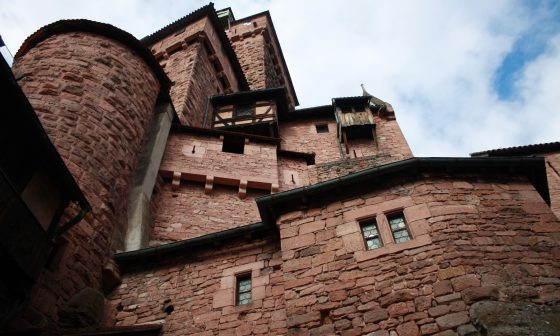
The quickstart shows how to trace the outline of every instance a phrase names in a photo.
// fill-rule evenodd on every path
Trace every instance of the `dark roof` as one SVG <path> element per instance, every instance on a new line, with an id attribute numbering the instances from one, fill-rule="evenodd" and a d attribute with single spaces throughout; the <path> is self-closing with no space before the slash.
<path id="1" fill-rule="evenodd" d="M 285 121 L 290 121 L 304 119 L 323 118 L 328 117 L 333 119 L 335 118 L 333 105 L 323 105 L 319 106 L 301 109 L 296 110 L 292 111 L 280 116 L 280 120 Z"/>
<path id="2" fill-rule="evenodd" d="M 333 103 L 333 105 L 338 105 L 359 104 L 367 104 L 373 96 L 354 96 L 352 97 L 342 97 L 334 98 L 332 99 Z"/>
<path id="3" fill-rule="evenodd" d="M 42 27 L 25 40 L 15 56 L 16 59 L 25 55 L 28 51 L 41 42 L 54 35 L 80 31 L 103 36 L 119 42 L 126 46 L 140 56 L 153 71 L 160 83 L 161 88 L 160 92 L 168 92 L 171 82 L 148 48 L 132 35 L 125 31 L 108 24 L 82 19 L 76 20 L 60 20 Z"/>
<path id="4" fill-rule="evenodd" d="M 41 158 L 35 157 L 35 160 L 39 159 L 49 168 L 50 172 L 57 180 L 57 182 L 67 194 L 65 196 L 71 201 L 78 203 L 83 210 L 88 211 L 91 209 L 90 205 L 53 144 L 50 140 L 43 127 L 32 106 L 19 86 L 8 65 L 1 56 L 0 59 L 0 86 L 3 97 L 2 99 L 3 107 L 0 111 L 0 124 L 2 124 L 2 133 L 0 136 L 1 141 L 7 141 L 4 145 L 15 146 L 20 149 L 25 148 L 21 142 L 23 138 L 37 153 L 41 153 Z M 21 155 L 33 155 L 33 153 L 26 152 Z M 11 141 L 7 138 L 11 137 Z"/>
<path id="5" fill-rule="evenodd" d="M 249 86 L 240 64 L 228 38 L 222 26 L 214 8 L 214 5 L 211 1 L 210 3 L 173 22 L 151 34 L 141 39 L 141 42 L 149 46 L 184 27 L 192 23 L 205 17 L 209 18 L 222 44 L 223 49 L 229 60 L 239 82 L 240 90 L 249 90 Z"/>
<path id="6" fill-rule="evenodd" d="M 276 33 L 274 25 L 269 11 L 262 11 L 264 12 L 257 13 L 247 17 L 234 21 L 231 25 L 241 22 L 249 20 L 266 14 L 267 19 L 270 24 L 272 36 L 277 44 L 280 57 L 280 61 L 282 62 L 282 66 L 286 69 L 287 80 L 289 84 L 289 88 L 294 99 L 295 106 L 299 106 L 299 102 L 295 90 L 291 77 L 289 70 L 286 63 L 280 43 Z"/>
<path id="7" fill-rule="evenodd" d="M 174 255 L 185 255 L 185 252 L 205 248 L 212 248 L 239 238 L 254 238 L 263 237 L 268 235 L 277 229 L 273 226 L 269 226 L 265 225 L 261 222 L 259 222 L 213 233 L 202 236 L 148 248 L 132 251 L 118 253 L 113 256 L 114 260 L 118 263 L 120 270 L 123 273 L 141 268 L 152 267 L 166 261 L 170 260 L 169 256 Z"/>
<path id="8" fill-rule="evenodd" d="M 225 130 L 204 128 L 177 124 L 173 124 L 171 130 L 177 132 L 182 132 L 194 134 L 200 134 L 214 136 L 218 135 L 230 136 L 238 138 L 247 138 L 254 141 L 258 141 L 272 143 L 277 144 L 281 142 L 281 138 L 277 138 L 259 135 L 230 131 Z"/>
<path id="9" fill-rule="evenodd" d="M 560 142 L 550 142 L 548 143 L 534 144 L 522 146 L 509 147 L 471 153 L 470 155 L 473 157 L 494 156 L 508 156 L 527 155 L 531 155 L 537 153 L 560 151 Z"/>
<path id="10" fill-rule="evenodd" d="M 448 174 L 462 173 L 471 174 L 476 173 L 486 175 L 491 173 L 511 175 L 526 175 L 543 199 L 550 205 L 544 160 L 543 158 L 413 158 L 371 168 L 316 184 L 278 193 L 260 197 L 256 199 L 262 221 L 267 225 L 274 225 L 277 217 L 284 213 L 308 207 L 319 206 L 326 203 L 371 192 L 376 186 L 392 177 L 398 177 L 402 176 L 409 177 L 417 176 L 423 172 L 440 172 Z"/>

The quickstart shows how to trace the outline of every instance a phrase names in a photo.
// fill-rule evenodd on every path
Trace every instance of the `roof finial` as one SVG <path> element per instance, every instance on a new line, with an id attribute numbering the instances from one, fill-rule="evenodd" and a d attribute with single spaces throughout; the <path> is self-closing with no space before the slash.
<path id="1" fill-rule="evenodd" d="M 366 96 L 371 96 L 367 91 L 365 88 L 364 84 L 360 84 L 363 91 L 363 94 L 361 95 Z"/>

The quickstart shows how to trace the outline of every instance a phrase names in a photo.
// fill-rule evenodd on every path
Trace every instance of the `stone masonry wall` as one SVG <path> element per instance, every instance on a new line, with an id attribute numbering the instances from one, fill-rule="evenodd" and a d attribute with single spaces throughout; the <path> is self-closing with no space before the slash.
<path id="1" fill-rule="evenodd" d="M 280 87 L 286 87 L 288 95 L 288 104 L 292 109 L 295 105 L 295 97 L 293 97 L 288 81 L 288 69 L 282 65 L 280 54 L 280 47 L 274 39 L 271 32 L 271 28 L 272 23 L 268 21 L 267 16 L 263 14 L 246 20 L 241 20 L 233 24 L 230 29 L 226 31 L 248 81 L 251 90 Z"/>
<path id="2" fill-rule="evenodd" d="M 378 140 L 379 154 L 390 155 L 396 161 L 414 157 L 411 150 L 400 128 L 396 119 L 375 116 L 376 126 L 376 132 Z"/>
<path id="3" fill-rule="evenodd" d="M 248 181 L 250 188 L 252 183 L 262 183 L 264 188 L 273 184 L 278 184 L 276 149 L 276 144 L 249 141 L 245 143 L 243 154 L 222 152 L 223 141 L 216 135 L 207 135 L 189 134 L 178 131 L 170 134 L 161 166 L 159 171 L 172 172 L 179 172 L 192 175 L 203 176 L 212 176 L 216 179 L 227 180 L 238 185 L 240 180 Z"/>
<path id="4" fill-rule="evenodd" d="M 288 333 L 300 335 L 325 335 L 329 334 L 386 336 L 447 335 L 464 335 L 473 330 L 469 314 L 470 305 L 482 299 L 497 299 L 507 301 L 524 300 L 542 304 L 552 304 L 560 301 L 560 223 L 531 185 L 523 180 L 509 181 L 496 176 L 492 178 L 425 176 L 419 180 L 395 181 L 373 188 L 370 194 L 312 209 L 285 214 L 278 220 L 281 238 Z M 413 240 L 398 244 L 393 243 L 386 215 L 403 210 Z M 376 218 L 384 245 L 380 248 L 366 251 L 358 223 L 366 218 Z"/>
<path id="5" fill-rule="evenodd" d="M 134 170 L 145 132 L 152 115 L 159 89 L 159 85 L 150 68 L 136 55 L 118 42 L 88 33 L 77 32 L 51 36 L 16 60 L 13 69 L 20 79 L 19 83 L 38 115 L 44 128 L 90 203 L 93 209 L 83 220 L 64 235 L 67 244 L 64 250 L 58 252 L 63 256 L 58 264 L 44 271 L 35 288 L 32 299 L 32 306 L 53 321 L 57 320 L 57 309 L 71 296 L 85 287 L 101 288 L 101 268 L 110 256 L 112 236 L 116 237 L 114 248 L 119 248 L 127 222 L 127 198 L 129 178 Z"/>
<path id="6" fill-rule="evenodd" d="M 123 283 L 110 296 L 111 303 L 118 311 L 116 318 L 118 327 L 147 323 L 163 323 L 163 335 L 185 335 L 200 336 L 223 335 L 285 335 L 287 331 L 282 281 L 281 258 L 277 244 L 268 240 L 258 240 L 249 243 L 237 242 L 202 252 L 188 251 L 180 258 L 173 258 L 173 264 L 147 265 L 146 270 L 132 272 L 123 276 Z M 235 275 L 251 272 L 253 285 L 251 305 L 234 306 L 235 288 Z M 174 306 L 174 311 L 169 315 L 163 312 L 164 299 Z"/>
<path id="7" fill-rule="evenodd" d="M 155 43 L 150 48 L 174 84 L 170 91 L 174 107 L 182 123 L 191 126 L 202 127 L 208 96 L 223 93 L 226 88 L 234 92 L 239 90 L 238 81 L 234 74 L 230 61 L 222 50 L 223 48 L 216 32 L 207 18 L 203 18 Z M 217 78 L 222 76 L 227 80 L 228 88 L 224 87 Z M 218 68 L 214 67 L 210 59 L 214 59 L 215 64 L 220 64 Z"/>
<path id="8" fill-rule="evenodd" d="M 247 197 L 243 199 L 239 199 L 237 187 L 214 186 L 211 194 L 204 194 L 204 183 L 182 182 L 178 190 L 171 190 L 171 181 L 167 181 L 152 199 L 152 222 L 153 226 L 150 245 L 154 246 L 173 241 L 183 240 L 221 231 L 248 224 L 259 222 L 260 218 L 255 201 L 255 197 L 268 194 L 268 192 L 253 190 L 249 190 Z"/>
<path id="9" fill-rule="evenodd" d="M 331 118 L 321 118 L 323 119 L 304 120 L 298 121 L 282 122 L 280 125 L 280 136 L 282 140 L 281 145 L 282 149 L 308 153 L 314 152 L 316 154 L 315 159 L 317 164 L 328 162 L 337 161 L 341 159 L 340 149 L 336 135 L 336 122 Z M 317 133 L 315 125 L 328 124 L 329 133 Z"/>
<path id="10" fill-rule="evenodd" d="M 375 116 L 377 141 L 376 147 L 372 140 L 360 139 L 349 141 L 349 154 L 346 154 L 345 146 L 339 142 L 336 136 L 336 123 L 326 118 L 322 119 L 305 120 L 282 123 L 280 133 L 282 140 L 282 148 L 295 151 L 316 153 L 316 162 L 315 171 L 310 167 L 310 183 L 316 183 L 352 173 L 365 169 L 413 157 L 412 153 L 395 119 Z M 329 133 L 317 133 L 314 125 L 328 124 Z M 341 149 L 345 158 L 341 159 Z"/>
<path id="11" fill-rule="evenodd" d="M 378 155 L 374 156 L 355 158 L 327 163 L 319 164 L 314 167 L 315 172 L 312 174 L 311 183 L 316 183 L 321 182 L 341 176 L 342 176 L 372 167 L 383 165 L 395 161 L 395 159 L 388 155 Z"/>
<path id="12" fill-rule="evenodd" d="M 248 82 L 251 90 L 255 90 L 267 88 L 266 83 L 265 55 L 264 44 L 264 37 L 261 35 L 256 35 L 254 36 L 250 36 L 238 41 L 232 41 L 232 45 L 236 53 Z"/>
<path id="13" fill-rule="evenodd" d="M 300 159 L 296 159 L 284 157 L 278 157 L 278 165 L 279 187 L 279 191 L 284 191 L 308 185 L 310 184 L 309 169 L 305 160 Z"/>

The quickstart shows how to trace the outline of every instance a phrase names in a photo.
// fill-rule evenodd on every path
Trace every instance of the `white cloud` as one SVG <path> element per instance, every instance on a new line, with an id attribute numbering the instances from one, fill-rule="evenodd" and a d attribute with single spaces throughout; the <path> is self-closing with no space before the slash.
<path id="1" fill-rule="evenodd" d="M 471 152 L 500 147 L 559 140 L 558 134 L 560 97 L 556 92 L 560 75 L 560 37 L 550 38 L 547 52 L 528 64 L 517 79 L 518 95 L 511 101 L 500 100 L 493 88 L 494 74 L 518 37 L 547 13 L 539 9 L 530 14 L 522 3 L 510 1 L 304 1 L 297 0 L 257 1 L 242 0 L 226 2 L 219 0 L 215 8 L 232 7 L 237 19 L 265 10 L 270 10 L 300 102 L 302 107 L 329 104 L 332 97 L 362 94 L 359 83 L 364 83 L 369 92 L 392 103 L 403 131 L 415 154 L 419 156 L 464 156 Z M 15 1 L 0 0 L 0 31 L 13 52 L 23 39 L 41 26 L 61 18 L 87 18 L 110 23 L 141 38 L 207 3 L 202 1 L 186 3 L 182 1 L 142 1 L 138 0 L 82 2 L 76 1 Z"/>

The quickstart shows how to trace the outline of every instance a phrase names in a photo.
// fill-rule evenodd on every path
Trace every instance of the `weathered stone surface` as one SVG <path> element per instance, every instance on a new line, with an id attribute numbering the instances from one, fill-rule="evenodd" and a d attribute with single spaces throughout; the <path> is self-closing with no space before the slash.
<path id="1" fill-rule="evenodd" d="M 84 288 L 61 307 L 59 314 L 59 323 L 63 328 L 72 329 L 91 328 L 99 326 L 104 316 L 104 309 L 105 299 L 102 293 L 92 288 Z"/>
<path id="2" fill-rule="evenodd" d="M 549 306 L 537 305 L 525 302 L 509 302 L 487 301 L 481 301 L 472 305 L 470 309 L 471 320 L 476 327 L 480 330 L 484 330 L 484 335 L 493 336 L 551 336 L 560 335 L 560 306 Z"/>

